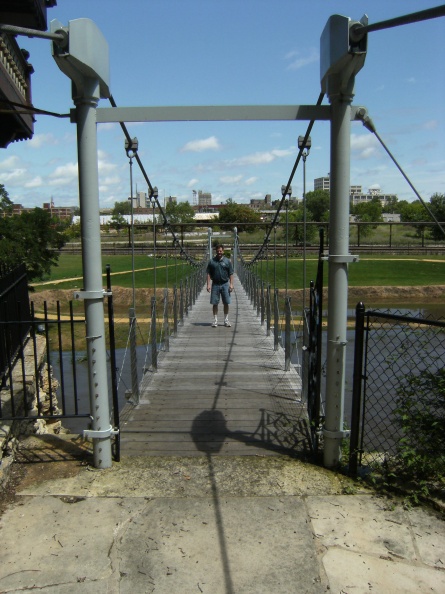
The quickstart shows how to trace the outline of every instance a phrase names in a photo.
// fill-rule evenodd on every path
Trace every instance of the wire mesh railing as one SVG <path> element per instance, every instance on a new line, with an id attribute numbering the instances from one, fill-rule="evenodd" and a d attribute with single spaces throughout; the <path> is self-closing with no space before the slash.
<path id="1" fill-rule="evenodd" d="M 422 316 L 409 316 L 375 310 L 366 311 L 361 302 L 357 307 L 356 316 L 355 357 L 349 463 L 350 472 L 355 475 L 361 468 L 383 469 L 387 472 L 404 472 L 408 470 L 414 475 L 434 473 L 439 467 L 445 468 L 445 448 L 443 444 L 443 433 L 445 429 L 445 321 L 426 318 Z"/>

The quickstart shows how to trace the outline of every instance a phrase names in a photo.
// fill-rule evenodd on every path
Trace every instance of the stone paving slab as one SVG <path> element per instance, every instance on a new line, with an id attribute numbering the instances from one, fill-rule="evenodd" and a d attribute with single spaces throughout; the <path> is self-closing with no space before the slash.
<path id="1" fill-rule="evenodd" d="M 100 471 L 83 466 L 65 477 L 39 479 L 39 474 L 21 489 L 15 504 L 8 507 L 0 520 L 1 549 L 0 592 L 87 593 L 145 593 L 168 594 L 175 592 L 206 594 L 307 593 L 442 594 L 445 590 L 445 521 L 438 514 L 423 508 L 406 510 L 397 499 L 388 500 L 363 491 L 347 496 L 341 492 L 354 484 L 347 478 L 286 456 L 264 457 L 224 457 L 208 455 L 204 457 L 128 457 L 109 469 Z"/>

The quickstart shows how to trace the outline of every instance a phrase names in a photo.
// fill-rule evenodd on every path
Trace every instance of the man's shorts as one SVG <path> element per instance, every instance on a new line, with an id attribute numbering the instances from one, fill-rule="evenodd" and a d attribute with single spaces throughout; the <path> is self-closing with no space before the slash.
<path id="1" fill-rule="evenodd" d="M 231 303 L 231 298 L 229 290 L 229 282 L 220 285 L 213 283 L 212 284 L 210 298 L 210 303 L 213 305 L 218 305 L 221 297 L 224 305 L 227 305 Z"/>

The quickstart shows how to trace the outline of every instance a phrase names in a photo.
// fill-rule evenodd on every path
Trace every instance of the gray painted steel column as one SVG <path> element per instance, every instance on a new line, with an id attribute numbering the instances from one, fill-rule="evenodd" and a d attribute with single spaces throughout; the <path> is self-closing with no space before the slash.
<path id="1" fill-rule="evenodd" d="M 84 283 L 83 292 L 86 322 L 86 334 L 89 381 L 90 408 L 92 419 L 92 432 L 103 432 L 104 437 L 93 437 L 94 467 L 99 468 L 109 468 L 112 464 L 110 414 L 109 408 L 104 315 L 100 234 L 96 117 L 96 108 L 100 96 L 99 83 L 96 79 L 85 78 L 81 97 L 75 97 L 79 172 L 79 198 L 80 202 L 83 275 Z"/>
<path id="2" fill-rule="evenodd" d="M 331 133 L 331 163 L 329 252 L 327 366 L 326 391 L 326 412 L 324 432 L 324 464 L 328 467 L 334 467 L 339 463 L 341 456 L 341 443 L 343 438 L 346 336 L 347 326 L 348 275 L 349 245 L 349 204 L 350 182 L 350 126 L 351 104 L 353 95 L 354 77 L 350 81 L 347 90 L 340 90 L 340 77 L 331 77 L 338 80 L 338 87 L 334 83 L 329 96 L 332 108 Z"/>

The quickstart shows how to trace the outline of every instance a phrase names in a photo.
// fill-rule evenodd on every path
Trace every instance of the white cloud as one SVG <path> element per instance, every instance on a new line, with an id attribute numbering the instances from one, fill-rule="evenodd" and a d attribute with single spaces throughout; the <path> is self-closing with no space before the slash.
<path id="1" fill-rule="evenodd" d="M 315 48 L 310 48 L 308 54 L 304 55 L 298 50 L 290 52 L 285 56 L 285 60 L 291 60 L 287 67 L 288 70 L 297 70 L 302 68 L 308 65 L 319 61 L 319 51 Z"/>
<path id="2" fill-rule="evenodd" d="M 113 164 L 99 159 L 98 162 L 98 168 L 99 174 L 104 174 L 113 172 L 116 168 L 116 165 Z"/>
<path id="3" fill-rule="evenodd" d="M 190 141 L 183 146 L 180 150 L 180 152 L 201 152 L 209 150 L 218 150 L 221 148 L 220 144 L 218 140 L 214 135 L 206 139 L 199 139 Z"/>
<path id="4" fill-rule="evenodd" d="M 187 187 L 189 188 L 193 188 L 195 186 L 199 183 L 199 180 L 195 178 L 193 178 L 187 183 Z"/>
<path id="5" fill-rule="evenodd" d="M 274 149 L 270 151 L 258 152 L 254 153 L 229 162 L 230 165 L 235 166 L 260 165 L 271 163 L 277 159 L 287 157 L 295 152 L 291 149 Z"/>
<path id="6" fill-rule="evenodd" d="M 113 177 L 106 177 L 102 180 L 101 181 L 103 185 L 116 185 L 121 183 L 121 179 L 119 176 L 115 176 Z"/>
<path id="7" fill-rule="evenodd" d="M 258 179 L 257 177 L 251 177 L 245 180 L 245 185 L 251 185 L 255 183 Z"/>
<path id="8" fill-rule="evenodd" d="M 12 168 L 17 167 L 20 162 L 19 158 L 16 156 L 11 156 L 0 162 L 0 170 L 8 170 Z"/>
<path id="9" fill-rule="evenodd" d="M 242 180 L 243 176 L 242 175 L 238 175 L 236 176 L 226 176 L 220 177 L 220 182 L 224 184 L 237 184 Z"/>
<path id="10" fill-rule="evenodd" d="M 28 147 L 35 148 L 40 148 L 46 145 L 57 145 L 58 141 L 56 137 L 51 133 L 46 134 L 34 134 L 33 138 L 26 142 Z"/>
<path id="11" fill-rule="evenodd" d="M 70 162 L 64 165 L 57 167 L 49 176 L 49 186 L 65 186 L 71 184 L 75 180 L 77 180 L 78 174 L 78 167 L 77 163 Z"/>
<path id="12" fill-rule="evenodd" d="M 21 169 L 19 168 L 12 171 L 4 173 L 0 173 L 0 183 L 9 185 L 13 186 L 16 185 L 18 186 L 22 184 L 24 179 L 26 179 L 27 173 L 26 169 Z"/>
<path id="13" fill-rule="evenodd" d="M 377 156 L 379 153 L 379 144 L 376 138 L 372 135 L 363 135 L 351 134 L 351 150 L 355 157 L 361 159 L 366 159 Z"/>
<path id="14" fill-rule="evenodd" d="M 43 180 L 41 176 L 36 176 L 31 180 L 29 181 L 24 184 L 24 187 L 29 188 L 34 188 L 43 186 Z"/>

